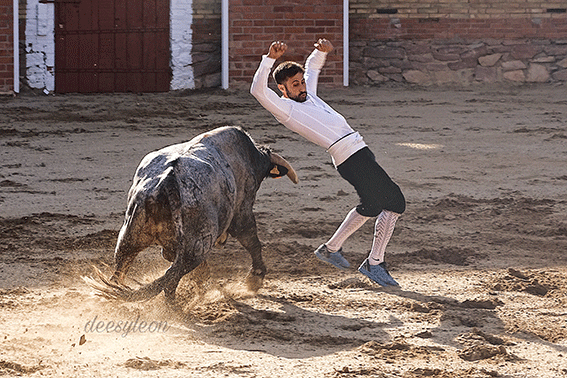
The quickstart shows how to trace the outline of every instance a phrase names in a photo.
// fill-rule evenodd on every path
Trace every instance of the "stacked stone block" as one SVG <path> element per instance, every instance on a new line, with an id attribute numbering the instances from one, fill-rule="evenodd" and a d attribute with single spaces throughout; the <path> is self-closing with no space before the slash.
<path id="1" fill-rule="evenodd" d="M 404 82 L 423 85 L 455 83 L 459 84 L 509 82 L 515 83 L 534 82 L 567 82 L 566 62 L 567 50 L 567 3 L 558 1 L 524 0 L 491 1 L 487 0 L 472 0 L 465 2 L 453 0 L 350 0 L 351 82 L 355 84 L 371 84 L 387 82 Z"/>
<path id="2" fill-rule="evenodd" d="M 354 42 L 351 46 L 351 79 L 354 84 L 378 84 L 386 82 L 403 82 L 421 85 L 435 85 L 454 84 L 465 85 L 473 83 L 542 83 L 563 82 L 567 81 L 567 39 L 565 40 L 525 40 L 503 41 L 494 40 L 476 41 L 455 40 L 443 41 L 439 40 Z"/>

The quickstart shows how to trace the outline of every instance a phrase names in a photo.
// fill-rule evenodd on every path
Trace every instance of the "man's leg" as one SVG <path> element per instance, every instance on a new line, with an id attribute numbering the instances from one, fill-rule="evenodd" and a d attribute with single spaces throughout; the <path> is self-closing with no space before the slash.
<path id="1" fill-rule="evenodd" d="M 342 223 L 333 235 L 326 244 L 327 248 L 332 252 L 340 250 L 344 242 L 356 231 L 370 218 L 359 214 L 354 207 L 347 215 Z"/>
<path id="2" fill-rule="evenodd" d="M 357 270 L 382 286 L 398 286 L 398 284 L 390 275 L 383 260 L 385 248 L 392 234 L 395 223 L 400 214 L 404 213 L 406 205 L 405 199 L 398 185 L 394 183 L 381 166 L 377 163 L 374 154 L 366 147 L 358 151 L 337 167 L 340 175 L 354 187 L 361 200 L 360 204 L 357 208 L 358 215 L 366 217 L 373 217 L 378 216 L 371 255 L 374 259 L 373 263 L 378 265 L 370 265 L 370 255 Z"/>
<path id="3" fill-rule="evenodd" d="M 349 237 L 365 223 L 370 218 L 360 215 L 354 207 L 347 215 L 342 223 L 328 242 L 322 245 L 315 251 L 315 255 L 321 260 L 331 264 L 340 269 L 348 268 L 350 265 L 346 259 L 342 255 L 342 245 L 346 240 Z"/>
<path id="4" fill-rule="evenodd" d="M 361 265 L 358 270 L 375 282 L 383 286 L 399 286 L 399 284 L 392 278 L 387 269 L 384 259 L 384 255 L 386 247 L 393 233 L 396 222 L 400 215 L 400 214 L 385 210 L 379 214 L 375 224 L 375 231 L 372 249 L 368 257 Z"/>
<path id="5" fill-rule="evenodd" d="M 369 255 L 369 265 L 377 265 L 383 262 L 386 247 L 393 233 L 396 222 L 400 215 L 400 214 L 385 210 L 379 214 L 375 224 L 375 230 L 373 243 L 371 251 Z"/>

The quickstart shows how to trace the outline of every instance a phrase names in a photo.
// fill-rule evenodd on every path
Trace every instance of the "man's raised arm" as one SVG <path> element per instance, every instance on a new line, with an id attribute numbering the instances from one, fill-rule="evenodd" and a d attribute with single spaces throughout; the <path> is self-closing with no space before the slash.
<path id="1" fill-rule="evenodd" d="M 271 69 L 276 60 L 282 56 L 287 49 L 287 45 L 283 42 L 279 41 L 275 41 L 270 46 L 268 54 L 263 56 L 259 66 L 254 76 L 252 84 L 249 92 L 258 100 L 263 107 L 274 115 L 278 120 L 287 118 L 290 110 L 290 105 L 285 103 L 275 92 L 268 87 L 268 80 Z"/>
<path id="2" fill-rule="evenodd" d="M 331 52 L 334 48 L 331 42 L 325 39 L 320 39 L 314 44 L 315 48 L 306 61 L 305 68 L 305 77 L 308 93 L 317 94 L 317 87 L 318 77 L 320 72 L 324 65 L 326 58 L 327 54 Z"/>

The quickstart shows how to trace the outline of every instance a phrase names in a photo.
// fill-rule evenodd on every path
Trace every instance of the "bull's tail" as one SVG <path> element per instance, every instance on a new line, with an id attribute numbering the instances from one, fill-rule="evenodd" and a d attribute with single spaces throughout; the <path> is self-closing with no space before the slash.
<path id="1" fill-rule="evenodd" d="M 164 291 L 167 301 L 172 303 L 175 298 L 175 292 L 181 278 L 186 274 L 192 271 L 204 261 L 200 259 L 192 257 L 190 262 L 177 256 L 170 268 L 160 277 L 150 283 L 134 289 L 124 284 L 115 274 L 110 279 L 95 267 L 95 275 L 99 278 L 100 282 L 92 278 L 84 279 L 87 283 L 96 290 L 97 294 L 107 298 L 128 301 L 138 301 L 149 300 Z"/>
<path id="2" fill-rule="evenodd" d="M 116 281 L 112 278 L 108 278 L 101 270 L 94 266 L 95 278 L 91 277 L 83 277 L 83 279 L 88 285 L 94 289 L 96 294 L 108 299 L 130 301 L 130 302 L 148 300 L 156 296 L 166 288 L 168 280 L 168 276 L 167 272 L 161 277 L 150 283 L 135 289 L 123 283 Z"/>

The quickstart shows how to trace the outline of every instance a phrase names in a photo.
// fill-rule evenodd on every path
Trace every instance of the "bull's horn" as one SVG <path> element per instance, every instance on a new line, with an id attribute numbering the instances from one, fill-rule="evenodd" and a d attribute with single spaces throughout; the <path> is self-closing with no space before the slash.
<path id="1" fill-rule="evenodd" d="M 289 162 L 287 162 L 284 158 L 277 154 L 273 152 L 271 154 L 271 162 L 275 164 L 277 164 L 283 166 L 288 169 L 288 171 L 287 175 L 292 182 L 296 184 L 300 181 L 299 180 L 297 174 Z"/>

